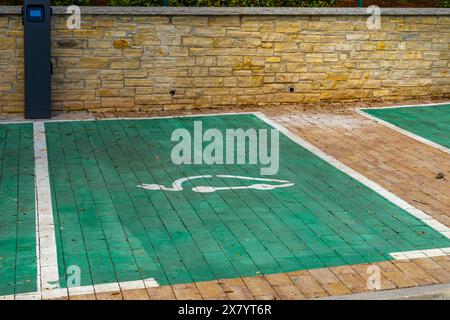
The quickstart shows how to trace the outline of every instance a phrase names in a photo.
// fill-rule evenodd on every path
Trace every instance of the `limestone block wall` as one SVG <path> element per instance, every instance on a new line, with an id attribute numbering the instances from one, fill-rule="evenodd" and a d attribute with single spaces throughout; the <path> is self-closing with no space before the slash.
<path id="1" fill-rule="evenodd" d="M 420 97 L 450 97 L 450 9 L 436 9 L 421 12 L 390 9 L 381 16 L 381 30 L 369 30 L 366 23 L 367 15 L 361 9 L 281 9 L 203 8 L 83 8 L 80 31 L 67 29 L 65 9 L 56 7 L 54 11 L 52 34 L 53 87 L 52 96 L 54 110 L 125 111 L 144 111 L 181 109 L 287 105 L 333 101 L 355 101 L 404 100 Z M 0 11 L 0 112 L 23 112 L 23 29 L 18 7 L 2 7 Z"/>

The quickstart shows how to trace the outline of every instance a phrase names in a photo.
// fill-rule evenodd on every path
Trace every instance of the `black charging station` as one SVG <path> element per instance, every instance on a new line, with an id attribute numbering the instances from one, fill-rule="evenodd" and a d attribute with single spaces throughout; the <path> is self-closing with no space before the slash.
<path id="1" fill-rule="evenodd" d="M 25 118 L 30 119 L 43 119 L 51 117 L 51 75 L 52 71 L 51 60 L 51 20 L 52 10 L 50 4 L 50 0 L 24 0 L 24 5 L 22 8 L 22 20 L 24 27 L 24 66 L 25 88 Z"/>

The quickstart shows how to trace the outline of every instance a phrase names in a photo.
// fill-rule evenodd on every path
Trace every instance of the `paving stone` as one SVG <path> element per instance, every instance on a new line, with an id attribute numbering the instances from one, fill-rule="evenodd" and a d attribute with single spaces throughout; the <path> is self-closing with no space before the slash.
<path id="1" fill-rule="evenodd" d="M 320 269 L 314 269 L 309 271 L 310 274 L 320 285 L 329 284 L 339 283 L 340 281 L 339 280 L 330 269 L 326 268 L 322 268 Z"/>
<path id="2" fill-rule="evenodd" d="M 247 299 L 251 300 L 255 298 L 254 297 L 249 289 L 244 282 L 239 278 L 235 278 L 237 279 L 231 279 L 219 280 L 219 282 L 228 298 L 234 300 L 238 300 Z"/>
<path id="3" fill-rule="evenodd" d="M 306 298 L 316 298 L 326 296 L 328 295 L 325 290 L 321 287 L 319 283 L 316 282 L 312 276 L 306 273 L 302 275 L 294 275 L 290 276 L 295 285 L 302 293 Z"/>
<path id="4" fill-rule="evenodd" d="M 271 297 L 271 299 L 275 299 L 279 298 L 279 297 L 275 291 L 270 285 L 264 277 L 244 277 L 242 279 L 252 294 L 257 300 L 259 296 L 260 297 Z"/>
<path id="5" fill-rule="evenodd" d="M 120 292 L 110 292 L 106 293 L 96 293 L 95 295 L 97 300 L 122 300 L 123 298 L 122 293 Z"/>
<path id="6" fill-rule="evenodd" d="M 216 281 L 210 281 L 208 282 L 197 282 L 196 285 L 201 295 L 204 299 L 215 298 L 215 299 L 222 298 L 226 298 L 226 296 L 222 288 L 218 282 Z"/>
<path id="7" fill-rule="evenodd" d="M 301 300 L 305 299 L 305 297 L 295 285 L 275 285 L 277 286 L 273 286 L 273 288 L 280 299 L 285 300 Z"/>
<path id="8" fill-rule="evenodd" d="M 84 295 L 77 295 L 71 296 L 70 295 L 69 300 L 96 300 L 96 295 L 94 294 L 88 294 Z"/>
<path id="9" fill-rule="evenodd" d="M 398 268 L 404 272 L 419 285 L 425 285 L 436 284 L 439 282 L 435 279 L 429 274 L 412 262 L 403 262 L 395 261 L 394 263 Z"/>
<path id="10" fill-rule="evenodd" d="M 124 300 L 149 300 L 149 295 L 146 289 L 134 289 L 132 290 L 122 290 L 122 295 Z"/>
<path id="11" fill-rule="evenodd" d="M 362 278 L 362 277 L 349 266 L 342 266 L 344 267 L 332 268 L 333 272 L 342 283 L 344 285 L 353 293 L 363 292 L 367 290 L 367 280 Z"/>
<path id="12" fill-rule="evenodd" d="M 354 265 L 353 264 L 352 269 L 356 271 L 363 280 L 365 283 L 365 291 L 369 290 L 368 283 L 369 278 L 371 274 L 371 273 L 368 272 L 368 267 L 371 266 L 367 264 L 365 265 Z M 386 271 L 381 270 L 380 281 L 382 291 L 383 290 L 395 289 L 397 288 L 395 284 L 390 281 L 386 276 L 385 273 Z M 391 271 L 395 270 L 395 268 L 390 268 Z"/>
<path id="13" fill-rule="evenodd" d="M 343 284 L 340 282 L 334 282 L 336 283 L 331 283 L 323 284 L 322 287 L 330 296 L 336 295 L 336 296 L 349 294 L 353 292 Z"/>
<path id="14" fill-rule="evenodd" d="M 201 295 L 195 284 L 180 284 L 176 285 L 173 285 L 172 288 L 174 292 L 175 296 L 178 300 L 196 300 L 201 299 Z"/>
<path id="15" fill-rule="evenodd" d="M 171 286 L 160 286 L 162 287 L 150 288 L 147 289 L 150 299 L 155 300 L 173 300 L 175 299 L 175 295 L 173 291 Z"/>

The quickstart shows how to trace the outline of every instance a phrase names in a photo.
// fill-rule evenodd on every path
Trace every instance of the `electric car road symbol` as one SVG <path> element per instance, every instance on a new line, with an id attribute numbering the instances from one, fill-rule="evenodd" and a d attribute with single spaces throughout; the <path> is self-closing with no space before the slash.
<path id="1" fill-rule="evenodd" d="M 187 181 L 191 181 L 197 179 L 217 177 L 218 178 L 225 178 L 265 182 L 267 183 L 257 183 L 245 186 L 230 186 L 224 187 L 202 186 L 193 187 L 191 191 L 202 193 L 209 193 L 222 190 L 235 190 L 246 189 L 267 190 L 271 190 L 279 188 L 291 187 L 295 184 L 286 180 L 259 178 L 231 175 L 201 175 L 197 176 L 191 176 L 178 179 L 173 182 L 171 187 L 167 187 L 163 185 L 155 184 L 143 184 L 136 186 L 148 190 L 178 191 L 183 191 L 182 184 Z M 274 182 L 280 184 L 270 184 L 266 182 Z"/>

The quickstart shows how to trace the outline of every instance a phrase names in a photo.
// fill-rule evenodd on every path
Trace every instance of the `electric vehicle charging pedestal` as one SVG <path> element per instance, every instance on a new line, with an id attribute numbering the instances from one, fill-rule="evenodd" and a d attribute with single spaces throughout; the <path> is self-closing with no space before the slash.
<path id="1" fill-rule="evenodd" d="M 50 6 L 50 0 L 24 0 L 24 5 L 22 8 L 22 20 L 24 27 L 24 66 L 25 88 L 25 118 L 30 119 L 42 119 L 51 117 L 51 75 L 52 71 L 51 60 L 51 34 L 50 36 L 52 10 Z"/>

